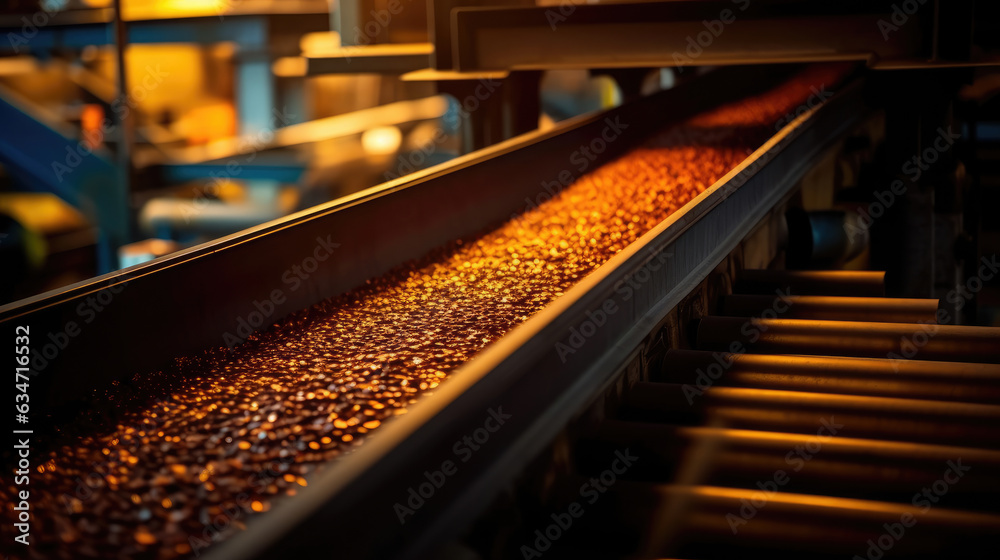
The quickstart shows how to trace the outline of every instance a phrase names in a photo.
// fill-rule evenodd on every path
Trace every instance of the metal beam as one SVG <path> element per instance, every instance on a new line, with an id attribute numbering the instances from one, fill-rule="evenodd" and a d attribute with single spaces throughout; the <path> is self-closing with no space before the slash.
<path id="1" fill-rule="evenodd" d="M 407 44 L 388 44 L 364 46 L 346 46 L 334 51 L 312 54 L 306 52 L 307 68 L 306 75 L 373 73 L 382 74 L 402 74 L 429 67 L 434 47 L 429 43 L 409 43 Z"/>
<path id="2" fill-rule="evenodd" d="M 835 3 L 802 2 L 686 1 L 591 4 L 564 3 L 557 6 L 521 8 L 455 8 L 452 13 L 453 54 L 458 71 L 479 71 L 524 69 L 646 67 L 881 59 L 931 56 L 920 21 L 933 15 L 932 6 L 909 17 L 911 21 L 886 34 L 879 21 L 894 22 L 890 3 L 882 0 L 864 2 L 853 0 Z"/>
<path id="3" fill-rule="evenodd" d="M 129 224 L 128 193 L 121 175 L 106 150 L 92 151 L 84 144 L 74 138 L 72 129 L 59 130 L 58 122 L 32 107 L 12 91 L 0 87 L 0 120 L 8 131 L 16 131 L 16 134 L 0 134 L 0 160 L 25 187 L 32 190 L 53 193 L 80 210 L 100 228 L 105 273 L 111 269 L 110 260 L 116 248 L 129 241 Z"/>

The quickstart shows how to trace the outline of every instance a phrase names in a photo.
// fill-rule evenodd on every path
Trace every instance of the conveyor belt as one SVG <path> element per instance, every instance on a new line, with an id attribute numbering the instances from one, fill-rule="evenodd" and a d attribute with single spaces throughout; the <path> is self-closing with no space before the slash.
<path id="1" fill-rule="evenodd" d="M 221 558 L 311 554 L 324 549 L 324 533 L 334 524 L 355 537 L 337 545 L 344 557 L 379 557 L 404 549 L 416 556 L 439 542 L 463 512 L 484 507 L 477 496 L 488 495 L 540 447 L 617 372 L 614 368 L 648 335 L 648 327 L 695 282 L 786 197 L 812 161 L 852 124 L 859 87 L 775 131 L 772 123 L 800 107 L 813 84 L 792 82 L 791 89 L 777 89 L 750 112 L 736 104 L 703 115 L 601 168 L 551 200 L 483 236 L 465 230 L 462 240 L 395 268 L 365 285 L 289 318 L 234 351 L 216 350 L 184 359 L 164 374 L 131 378 L 123 352 L 101 354 L 109 367 L 78 373 L 100 347 L 93 327 L 85 330 L 38 380 L 47 402 L 65 402 L 108 377 L 141 392 L 166 379 L 165 391 L 117 419 L 117 425 L 68 445 L 63 442 L 43 460 L 35 480 L 44 544 L 32 550 L 44 556 L 186 556 L 228 539 L 249 524 L 252 529 L 210 552 Z M 233 321 L 266 313 L 259 299 L 270 294 L 241 281 L 210 289 L 196 286 L 192 300 L 162 300 L 183 282 L 237 265 L 254 281 L 253 271 L 264 270 L 277 281 L 301 262 L 281 241 L 290 237 L 327 249 L 333 230 L 346 255 L 284 293 L 267 315 L 323 293 L 342 293 L 343 284 L 368 270 L 385 270 L 386 263 L 458 228 L 444 218 L 493 216 L 520 202 L 506 189 L 460 189 L 461 178 L 483 173 L 459 161 L 455 172 L 388 187 L 336 205 L 159 262 L 114 277 L 114 304 L 98 318 L 124 341 L 140 342 L 131 326 L 137 309 L 165 317 L 147 325 L 151 356 L 210 340 L 217 344 Z M 402 529 L 394 505 L 424 479 L 421 469 L 452 455 L 455 441 L 503 409 L 513 416 L 497 434 Z M 3 320 L 58 326 L 100 287 L 95 281 L 4 310 Z M 629 300 L 589 344 L 561 356 L 554 344 L 630 280 Z M 409 220 L 429 220 L 419 240 L 397 233 L 413 226 L 363 221 L 386 209 Z M 103 482 L 84 498 L 75 496 L 74 480 L 95 471 Z M 498 149 L 514 173 L 522 173 L 527 156 Z M 460 209 L 441 209 L 440 192 L 451 192 Z M 595 120 L 585 128 L 597 138 L 610 124 Z M 821 82 L 841 76 L 842 68 L 812 76 Z M 262 247 L 273 261 L 248 254 L 249 247 Z M 142 352 L 129 354 L 139 363 L 154 363 Z M 412 407 L 418 395 L 434 391 L 434 396 Z M 698 157 L 710 152 L 719 156 L 708 164 Z M 359 447 L 373 429 L 382 435 Z M 384 421 L 406 408 L 403 419 Z M 557 139 L 571 149 L 577 140 Z M 680 258 L 663 265 L 673 250 Z M 358 230 L 371 237 L 358 243 Z"/>
<path id="2" fill-rule="evenodd" d="M 1000 402 L 999 329 L 932 325 L 938 332 L 909 359 L 891 357 L 883 337 L 907 337 L 937 308 L 936 300 L 895 300 L 882 298 L 881 275 L 838 272 L 804 286 L 798 273 L 748 271 L 742 279 L 769 277 L 768 283 L 738 282 L 737 288 L 753 292 L 723 297 L 722 312 L 755 311 L 738 318 L 703 317 L 693 350 L 669 350 L 649 381 L 634 384 L 624 393 L 617 413 L 586 428 L 573 447 L 575 475 L 555 481 L 546 510 L 562 514 L 576 501 L 585 511 L 545 557 L 681 558 L 867 558 L 994 557 L 994 541 L 1000 534 Z M 839 311 L 836 296 L 788 299 L 789 282 L 805 293 L 850 293 L 860 280 L 871 295 L 867 308 L 850 296 Z M 765 297 L 799 318 L 758 322 Z M 848 341 L 835 356 L 825 355 L 832 335 Z M 555 518 L 533 520 L 543 532 Z M 599 493 L 582 489 L 602 481 L 606 487 Z M 865 322 L 891 319 L 913 322 Z M 537 547 L 527 535 L 523 544 Z M 796 311 L 795 300 L 807 303 Z M 864 339 L 877 341 L 866 349 Z M 615 458 L 629 456 L 628 465 Z"/>

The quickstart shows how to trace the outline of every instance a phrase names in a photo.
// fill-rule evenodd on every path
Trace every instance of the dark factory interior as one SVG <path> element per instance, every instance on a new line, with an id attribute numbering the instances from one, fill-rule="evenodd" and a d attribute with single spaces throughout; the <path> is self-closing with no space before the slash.
<path id="1" fill-rule="evenodd" d="M 0 3 L 0 324 L 14 383 L 6 444 L 0 451 L 1 553 L 5 559 L 271 560 L 276 559 L 786 559 L 996 558 L 1000 521 L 1000 3 L 984 0 L 10 0 Z"/>

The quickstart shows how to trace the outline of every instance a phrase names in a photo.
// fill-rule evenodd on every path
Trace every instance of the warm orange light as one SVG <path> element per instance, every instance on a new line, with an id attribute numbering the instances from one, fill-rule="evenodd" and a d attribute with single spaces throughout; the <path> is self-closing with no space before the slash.
<path id="1" fill-rule="evenodd" d="M 237 121 L 234 107 L 228 101 L 192 109 L 185 117 L 187 138 L 189 145 L 202 144 L 235 136 L 237 129 Z"/>
<path id="2" fill-rule="evenodd" d="M 371 155 L 386 155 L 394 153 L 399 149 L 402 139 L 402 135 L 399 129 L 394 126 L 386 126 L 382 127 L 378 127 L 367 130 L 361 135 L 361 142 L 365 152 Z"/>
<path id="3" fill-rule="evenodd" d="M 306 75 L 307 67 L 307 60 L 303 57 L 280 57 L 272 65 L 272 72 L 279 77 L 301 77 Z"/>
<path id="4" fill-rule="evenodd" d="M 170 18 L 208 16 L 208 15 L 217 16 L 226 14 L 239 0 L 123 0 L 123 13 L 126 19 L 132 20 L 139 19 Z M 103 2 L 109 5 L 111 0 L 87 0 L 91 2 Z"/>
<path id="5" fill-rule="evenodd" d="M 156 538 L 149 532 L 143 527 L 134 534 L 135 540 L 140 544 L 145 545 L 149 545 L 153 544 L 157 542 Z"/>
<path id="6" fill-rule="evenodd" d="M 97 104 L 88 104 L 83 107 L 81 114 L 81 130 L 84 144 L 91 150 L 95 150 L 103 144 L 103 123 L 105 119 L 104 111 L 102 106 Z"/>

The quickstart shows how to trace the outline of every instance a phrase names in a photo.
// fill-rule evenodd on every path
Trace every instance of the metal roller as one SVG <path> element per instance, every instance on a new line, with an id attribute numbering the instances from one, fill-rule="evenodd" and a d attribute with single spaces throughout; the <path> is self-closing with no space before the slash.
<path id="1" fill-rule="evenodd" d="M 968 362 L 1000 363 L 1000 329 L 981 327 L 900 323 L 875 323 L 871 322 L 717 317 L 704 317 L 697 326 L 697 348 L 702 350 L 747 351 L 757 353 L 821 355 L 890 358 L 899 361 L 911 359 Z"/>
<path id="2" fill-rule="evenodd" d="M 950 462 L 968 470 L 947 497 L 947 505 L 972 509 L 990 508 L 993 501 L 982 498 L 1000 494 L 1000 452 L 960 446 L 919 444 L 846 437 L 822 437 L 815 434 L 799 434 L 704 427 L 685 427 L 662 424 L 609 420 L 585 433 L 575 447 L 576 466 L 585 474 L 597 474 L 607 467 L 607 458 L 624 446 L 641 459 L 625 475 L 628 479 L 655 482 L 672 482 L 685 470 L 696 473 L 696 479 L 684 482 L 704 484 L 753 487 L 757 481 L 771 479 L 776 471 L 785 470 L 791 480 L 782 486 L 782 491 L 907 502 L 915 491 L 941 478 Z"/>
<path id="3" fill-rule="evenodd" d="M 885 273 L 874 271 L 795 271 L 766 269 L 764 270 L 745 270 L 739 275 L 735 288 L 735 293 L 746 294 L 762 294 L 773 295 L 778 291 L 801 295 L 847 296 L 880 297 L 885 296 Z"/>
<path id="4" fill-rule="evenodd" d="M 903 519 L 911 528 L 902 527 L 905 538 L 893 539 L 892 553 L 916 555 L 920 557 L 977 557 L 981 546 L 989 546 L 1000 533 L 1000 516 L 936 507 L 924 509 L 922 500 L 917 505 L 782 492 L 770 492 L 757 488 L 733 488 L 703 485 L 666 485 L 618 480 L 591 505 L 581 496 L 581 488 L 595 479 L 582 478 L 565 481 L 555 489 L 551 512 L 567 511 L 569 502 L 579 502 L 585 513 L 571 527 L 579 550 L 589 550 L 587 557 L 620 557 L 624 547 L 634 546 L 635 557 L 658 558 L 664 555 L 702 559 L 751 557 L 792 558 L 847 558 L 866 555 L 869 540 L 876 541 Z M 602 549 L 612 543 L 616 552 L 605 556 Z"/>
<path id="5" fill-rule="evenodd" d="M 786 319 L 808 319 L 876 322 L 931 323 L 937 322 L 938 301 L 933 299 L 888 298 L 872 297 L 803 296 L 797 295 L 779 296 L 734 294 L 723 296 L 720 315 L 737 317 L 766 317 L 766 313 L 772 312 Z"/>
<path id="6" fill-rule="evenodd" d="M 971 404 L 939 401 L 722 387 L 713 387 L 703 390 L 691 385 L 660 383 L 638 383 L 622 399 L 627 417 L 686 423 L 696 422 L 718 427 L 814 434 L 827 423 L 848 426 L 841 435 L 845 436 L 916 442 L 995 447 L 1000 446 L 1000 405 Z"/>
<path id="7" fill-rule="evenodd" d="M 666 353 L 660 369 L 651 373 L 653 380 L 701 386 L 714 385 L 769 389 L 969 402 L 994 403 L 1000 401 L 1000 365 L 993 364 L 821 356 L 756 355 L 684 350 L 671 350 Z"/>

